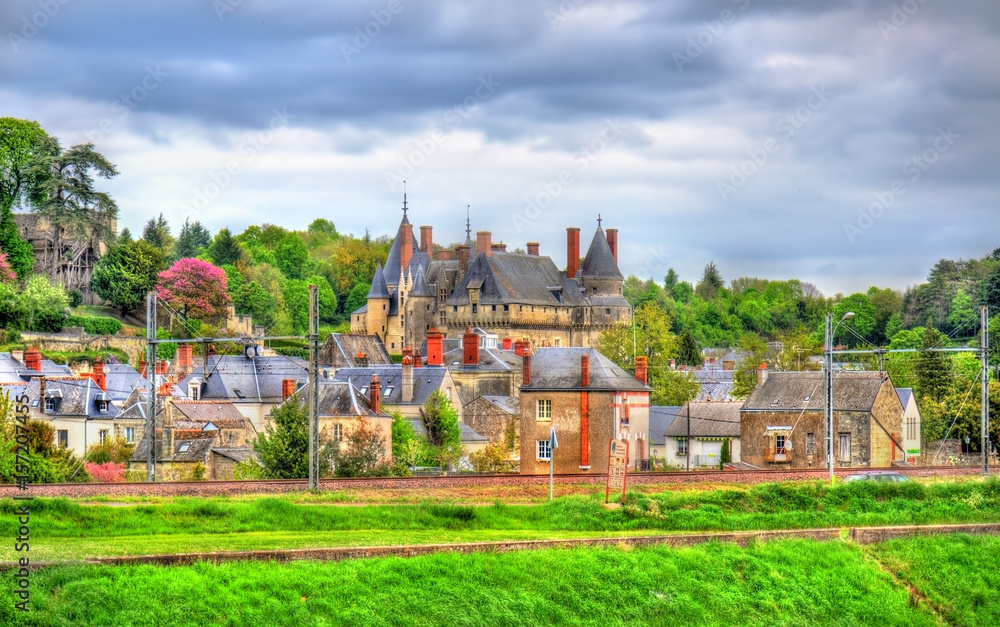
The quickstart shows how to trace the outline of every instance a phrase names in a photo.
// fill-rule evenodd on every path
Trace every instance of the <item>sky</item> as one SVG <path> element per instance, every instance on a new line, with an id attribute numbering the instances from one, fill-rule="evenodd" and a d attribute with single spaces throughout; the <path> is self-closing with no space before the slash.
<path id="1" fill-rule="evenodd" d="M 212 232 L 266 223 L 300 230 L 322 216 L 344 233 L 393 235 L 400 221 L 404 178 L 411 223 L 433 225 L 435 243 L 464 241 L 467 208 L 473 231 L 488 230 L 511 250 L 532 241 L 564 268 L 567 226 L 581 227 L 584 251 L 598 223 L 619 229 L 619 261 L 623 273 L 662 281 L 669 267 L 694 284 L 713 260 L 726 281 L 743 276 L 810 281 L 827 295 L 865 291 L 871 284 L 902 289 L 922 281 L 938 258 L 981 258 L 1000 244 L 1000 1 L 844 0 L 511 1 L 393 0 L 327 2 L 2 0 L 0 12 L 0 115 L 36 120 L 65 146 L 89 142 L 119 167 L 119 177 L 98 183 L 120 204 L 119 226 L 139 235 L 147 219 L 162 213 L 176 232 L 185 220 L 198 220 Z"/>

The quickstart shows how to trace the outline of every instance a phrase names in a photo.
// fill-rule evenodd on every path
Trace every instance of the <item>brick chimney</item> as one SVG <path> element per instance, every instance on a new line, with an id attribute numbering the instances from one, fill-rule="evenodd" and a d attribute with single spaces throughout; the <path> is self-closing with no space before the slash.
<path id="1" fill-rule="evenodd" d="M 648 384 L 648 370 L 647 357 L 643 356 L 637 356 L 635 359 L 635 378 L 644 384 Z"/>
<path id="2" fill-rule="evenodd" d="M 502 242 L 499 243 L 495 243 L 491 244 L 491 248 L 493 253 L 506 253 L 506 244 Z"/>
<path id="3" fill-rule="evenodd" d="M 606 230 L 607 242 L 616 263 L 618 263 L 618 229 L 614 228 L 610 228 Z"/>
<path id="4" fill-rule="evenodd" d="M 193 366 L 193 361 L 192 357 L 193 351 L 193 346 L 190 344 L 182 344 L 177 346 L 176 365 L 178 369 L 184 371 L 185 373 L 190 372 Z"/>
<path id="5" fill-rule="evenodd" d="M 590 383 L 590 371 L 589 354 L 582 354 L 580 360 L 581 387 L 589 387 Z"/>
<path id="6" fill-rule="evenodd" d="M 282 379 L 282 401 L 286 400 L 295 393 L 296 389 L 296 379 Z"/>
<path id="7" fill-rule="evenodd" d="M 526 246 L 528 255 L 537 256 L 539 255 L 539 242 L 527 242 Z"/>
<path id="8" fill-rule="evenodd" d="M 413 361 L 411 355 L 405 355 L 402 360 L 401 370 L 402 370 L 401 397 L 402 403 L 408 403 L 412 401 L 413 397 L 414 374 L 413 371 Z"/>
<path id="9" fill-rule="evenodd" d="M 522 386 L 530 386 L 532 378 L 531 363 L 531 355 L 524 355 L 522 359 Z"/>
<path id="10" fill-rule="evenodd" d="M 144 359 L 140 359 L 138 371 L 141 377 L 146 378 L 147 376 L 147 363 Z"/>
<path id="11" fill-rule="evenodd" d="M 452 250 L 438 250 L 438 257 L 437 255 L 438 260 L 445 261 L 452 260 Z"/>
<path id="12" fill-rule="evenodd" d="M 515 354 L 522 357 L 530 355 L 530 341 L 526 340 L 516 340 L 514 343 L 514 348 Z"/>
<path id="13" fill-rule="evenodd" d="M 419 350 L 414 350 L 413 357 L 413 364 L 415 368 L 421 368 L 423 359 L 421 354 Z"/>
<path id="14" fill-rule="evenodd" d="M 477 231 L 477 253 L 482 252 L 488 257 L 490 257 L 492 252 L 491 235 L 491 231 Z"/>
<path id="15" fill-rule="evenodd" d="M 400 274 L 408 266 L 413 255 L 413 239 L 412 224 L 406 222 L 400 226 L 400 235 L 402 239 L 400 250 L 400 264 L 401 262 Z"/>
<path id="16" fill-rule="evenodd" d="M 504 337 L 502 340 L 502 351 L 511 351 L 513 346 L 512 338 L 508 337 Z"/>
<path id="17" fill-rule="evenodd" d="M 431 256 L 433 255 L 433 249 L 432 226 L 425 226 L 420 226 L 420 243 L 421 251 Z"/>
<path id="18" fill-rule="evenodd" d="M 371 410 L 378 415 L 381 409 L 381 385 L 377 376 L 373 374 L 369 387 L 369 399 Z"/>
<path id="19" fill-rule="evenodd" d="M 169 362 L 166 360 L 156 360 L 155 365 L 155 373 L 158 375 L 163 375 L 167 373 Z"/>
<path id="20" fill-rule="evenodd" d="M 580 229 L 577 227 L 567 227 L 567 257 L 566 274 L 567 278 L 575 278 L 579 269 L 580 249 Z"/>
<path id="21" fill-rule="evenodd" d="M 27 369 L 33 370 L 39 372 L 43 371 L 41 363 L 42 359 L 41 354 L 34 346 L 29 346 L 24 355 L 24 364 Z"/>
<path id="22" fill-rule="evenodd" d="M 460 277 L 465 275 L 469 265 L 470 259 L 470 247 L 464 244 L 457 247 L 457 255 L 459 263 L 459 271 Z"/>
<path id="23" fill-rule="evenodd" d="M 767 367 L 766 362 L 762 362 L 758 368 L 757 377 L 757 387 L 762 387 L 766 383 L 768 376 L 768 371 Z"/>
<path id="24" fill-rule="evenodd" d="M 443 342 L 444 336 L 433 327 L 427 334 L 427 366 L 442 366 L 443 362 Z"/>
<path id="25" fill-rule="evenodd" d="M 467 327 L 462 339 L 463 343 L 463 366 L 472 367 L 478 366 L 479 362 L 479 336 L 472 331 L 471 327 Z"/>
<path id="26" fill-rule="evenodd" d="M 105 364 L 99 355 L 93 365 L 93 371 L 91 377 L 102 392 L 106 391 L 106 376 L 104 372 Z"/>

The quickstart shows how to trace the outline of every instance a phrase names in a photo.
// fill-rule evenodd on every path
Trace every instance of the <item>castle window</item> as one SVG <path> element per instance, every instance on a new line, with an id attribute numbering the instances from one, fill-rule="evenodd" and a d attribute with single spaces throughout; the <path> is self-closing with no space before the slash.
<path id="1" fill-rule="evenodd" d="M 457 313 L 458 311 L 458 306 L 453 306 L 453 313 Z"/>
<path id="2" fill-rule="evenodd" d="M 503 306 L 503 311 L 505 312 L 509 312 L 509 305 L 505 304 Z"/>
<path id="3" fill-rule="evenodd" d="M 607 316 L 608 315 L 611 315 L 611 310 L 610 308 L 606 308 L 605 312 Z"/>
<path id="4" fill-rule="evenodd" d="M 495 312 L 497 311 L 497 309 L 496 305 L 492 305 L 491 308 L 492 311 Z"/>
<path id="5" fill-rule="evenodd" d="M 476 304 L 472 304 L 474 305 L 471 305 L 472 310 L 470 311 L 474 314 L 476 314 L 478 311 L 478 307 Z"/>

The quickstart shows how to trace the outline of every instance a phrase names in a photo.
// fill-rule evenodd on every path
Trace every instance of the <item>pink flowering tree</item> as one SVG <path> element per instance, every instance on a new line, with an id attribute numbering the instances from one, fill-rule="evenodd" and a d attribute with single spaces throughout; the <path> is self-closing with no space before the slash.
<path id="1" fill-rule="evenodd" d="M 118 464 L 109 461 L 103 464 L 98 464 L 89 462 L 85 464 L 85 470 L 93 477 L 95 481 L 102 483 L 120 483 L 125 482 L 124 476 L 125 464 Z"/>
<path id="2" fill-rule="evenodd" d="M 0 251 L 0 283 L 13 283 L 16 279 L 16 275 L 10 266 L 5 252 Z"/>
<path id="3" fill-rule="evenodd" d="M 182 312 L 185 316 L 205 320 L 215 319 L 225 315 L 225 309 L 230 300 L 227 290 L 227 276 L 223 270 L 206 261 L 193 258 L 182 258 L 169 268 L 159 274 L 158 297 L 172 307 Z"/>

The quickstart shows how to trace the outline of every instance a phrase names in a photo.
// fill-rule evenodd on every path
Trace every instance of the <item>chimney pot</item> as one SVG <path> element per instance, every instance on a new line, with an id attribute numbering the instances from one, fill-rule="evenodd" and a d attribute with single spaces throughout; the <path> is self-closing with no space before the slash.
<path id="1" fill-rule="evenodd" d="M 26 368 L 39 372 L 43 371 L 42 370 L 41 360 L 42 361 L 41 353 L 37 350 L 35 346 L 30 346 L 24 354 L 24 364 Z"/>
<path id="2" fill-rule="evenodd" d="M 460 275 L 464 276 L 468 268 L 470 260 L 470 247 L 464 244 L 457 247 L 457 254 L 459 265 Z"/>
<path id="3" fill-rule="evenodd" d="M 581 354 L 581 387 L 589 387 L 590 383 L 590 372 L 589 355 L 585 354 Z"/>
<path id="4" fill-rule="evenodd" d="M 402 372 L 401 399 L 403 403 L 408 403 L 412 401 L 413 397 L 413 385 L 414 381 L 413 370 L 413 361 L 411 356 L 407 354 L 403 357 L 401 370 Z"/>
<path id="5" fill-rule="evenodd" d="M 644 384 L 648 384 L 648 361 L 646 356 L 637 356 L 635 359 L 635 378 Z"/>
<path id="6" fill-rule="evenodd" d="M 471 327 L 468 327 L 463 335 L 463 364 L 466 366 L 478 366 L 479 362 L 479 336 L 472 331 Z"/>
<path id="7" fill-rule="evenodd" d="M 296 381 L 293 379 L 282 379 L 282 401 L 286 400 L 295 393 L 296 385 Z"/>
<path id="8" fill-rule="evenodd" d="M 758 387 L 762 387 L 766 383 L 768 376 L 768 371 L 767 367 L 766 362 L 762 362 L 758 368 L 757 379 Z"/>
<path id="9" fill-rule="evenodd" d="M 539 255 L 539 242 L 527 242 L 526 246 L 528 255 L 537 256 Z"/>
<path id="10" fill-rule="evenodd" d="M 492 252 L 491 235 L 491 231 L 477 231 L 477 253 L 485 253 L 486 257 L 490 257 Z"/>
<path id="11" fill-rule="evenodd" d="M 377 375 L 373 375 L 369 387 L 369 398 L 371 410 L 376 414 L 380 413 L 381 407 L 381 385 Z"/>
<path id="12" fill-rule="evenodd" d="M 432 226 L 425 226 L 420 226 L 421 240 L 421 251 L 431 256 L 433 255 L 433 249 Z"/>
<path id="13" fill-rule="evenodd" d="M 526 354 L 522 358 L 522 385 L 526 387 L 530 385 L 532 380 L 531 361 L 531 356 Z"/>
<path id="14" fill-rule="evenodd" d="M 443 362 L 443 342 L 444 336 L 436 328 L 432 328 L 427 334 L 427 366 L 442 366 Z"/>
<path id="15" fill-rule="evenodd" d="M 614 228 L 610 228 L 606 230 L 607 242 L 611 251 L 616 264 L 618 263 L 618 229 Z"/>
<path id="16" fill-rule="evenodd" d="M 577 227 L 567 227 L 567 257 L 566 274 L 567 278 L 575 278 L 579 269 L 580 249 L 580 229 Z"/>

